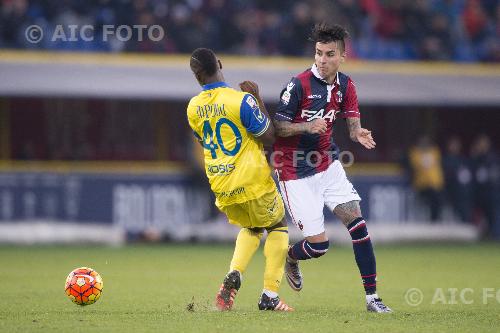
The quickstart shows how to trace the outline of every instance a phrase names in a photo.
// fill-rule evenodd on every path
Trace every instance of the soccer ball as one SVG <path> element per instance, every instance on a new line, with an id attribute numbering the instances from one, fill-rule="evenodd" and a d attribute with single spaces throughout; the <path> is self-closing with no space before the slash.
<path id="1" fill-rule="evenodd" d="M 103 282 L 101 276 L 96 271 L 91 268 L 85 267 L 75 268 L 72 272 L 70 272 L 66 280 L 65 287 L 66 295 L 76 304 L 83 306 L 93 304 L 100 298 L 103 287 Z"/>

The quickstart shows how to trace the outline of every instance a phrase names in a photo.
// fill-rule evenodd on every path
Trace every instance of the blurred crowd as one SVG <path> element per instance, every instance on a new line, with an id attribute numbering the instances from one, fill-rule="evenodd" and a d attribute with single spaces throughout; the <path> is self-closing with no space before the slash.
<path id="1" fill-rule="evenodd" d="M 491 140 L 487 135 L 481 134 L 472 142 L 468 153 L 463 147 L 461 139 L 457 136 L 450 136 L 443 151 L 427 136 L 422 136 L 408 154 L 408 169 L 411 174 L 412 184 L 420 199 L 429 209 L 431 221 L 436 221 L 442 219 L 442 212 L 444 207 L 450 207 L 456 219 L 467 223 L 472 222 L 481 227 L 485 235 L 500 239 L 500 168 L 500 158 L 493 148 Z"/>
<path id="2" fill-rule="evenodd" d="M 500 62 L 500 0 L 492 0 L 291 0 L 121 0 L 0 0 L 0 48 L 12 48 L 120 52 L 125 51 L 171 53 L 188 53 L 200 46 L 210 47 L 219 52 L 246 55 L 272 55 L 311 56 L 312 46 L 307 40 L 311 27 L 318 21 L 330 21 L 346 26 L 350 32 L 349 56 L 365 59 L 408 60 L 441 60 Z M 165 36 L 161 41 L 135 38 L 123 41 L 118 38 L 110 38 L 105 41 L 99 37 L 90 41 L 79 38 L 71 41 L 51 38 L 56 30 L 56 25 L 63 25 L 67 30 L 69 25 L 92 25 L 95 36 L 100 36 L 103 25 L 159 25 L 164 28 Z M 44 37 L 40 42 L 30 43 L 26 37 L 26 27 L 37 25 L 43 29 Z"/>

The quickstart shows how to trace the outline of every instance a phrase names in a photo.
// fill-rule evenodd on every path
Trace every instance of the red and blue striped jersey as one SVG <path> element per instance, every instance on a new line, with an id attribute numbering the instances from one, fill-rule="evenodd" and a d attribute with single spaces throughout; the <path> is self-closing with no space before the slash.
<path id="1" fill-rule="evenodd" d="M 356 88 L 350 77 L 338 71 L 334 84 L 330 85 L 321 78 L 315 64 L 311 68 L 293 78 L 281 92 L 279 105 L 275 116 L 275 120 L 297 123 L 308 122 L 318 118 L 324 118 L 327 123 L 327 131 L 323 134 L 313 134 L 305 133 L 289 137 L 277 137 L 274 147 L 273 163 L 278 173 L 280 180 L 290 180 L 304 178 L 326 170 L 331 163 L 338 158 L 338 149 L 332 139 L 333 125 L 338 118 L 360 117 Z"/>

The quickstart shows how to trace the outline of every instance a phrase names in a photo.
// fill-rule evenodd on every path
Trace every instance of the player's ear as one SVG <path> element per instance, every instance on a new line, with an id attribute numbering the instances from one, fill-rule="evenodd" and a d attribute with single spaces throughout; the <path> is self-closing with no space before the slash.
<path id="1" fill-rule="evenodd" d="M 200 85 L 203 86 L 204 84 L 204 82 L 202 74 L 199 71 L 198 73 L 194 73 L 195 76 Z"/>
<path id="2" fill-rule="evenodd" d="M 219 65 L 219 69 L 222 70 L 222 64 L 219 58 L 218 60 L 217 60 Z"/>
<path id="3" fill-rule="evenodd" d="M 346 59 L 346 53 L 344 50 L 341 55 L 340 61 L 342 62 L 340 63 L 344 63 Z"/>

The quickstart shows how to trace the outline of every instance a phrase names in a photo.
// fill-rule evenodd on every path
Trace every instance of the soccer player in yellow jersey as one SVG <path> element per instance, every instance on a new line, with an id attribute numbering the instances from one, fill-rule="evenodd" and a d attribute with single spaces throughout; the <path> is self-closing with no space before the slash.
<path id="1" fill-rule="evenodd" d="M 224 82 L 221 63 L 212 50 L 200 48 L 191 53 L 190 66 L 203 91 L 190 100 L 187 110 L 189 124 L 204 150 L 205 169 L 211 187 L 216 197 L 216 206 L 227 215 L 229 222 L 241 227 L 228 273 L 225 277 L 216 298 L 216 307 L 222 311 L 231 309 L 237 292 L 241 285 L 242 275 L 259 246 L 264 230 L 268 233 L 264 248 L 265 259 L 264 288 L 258 304 L 260 310 L 290 311 L 294 310 L 279 299 L 278 292 L 283 275 L 288 246 L 288 230 L 284 217 L 284 205 L 271 176 L 271 172 L 263 151 L 263 144 L 271 144 L 274 140 L 274 129 L 266 109 L 259 95 L 258 87 L 255 83 L 248 81 L 240 83 L 241 92 L 231 88 Z"/>

